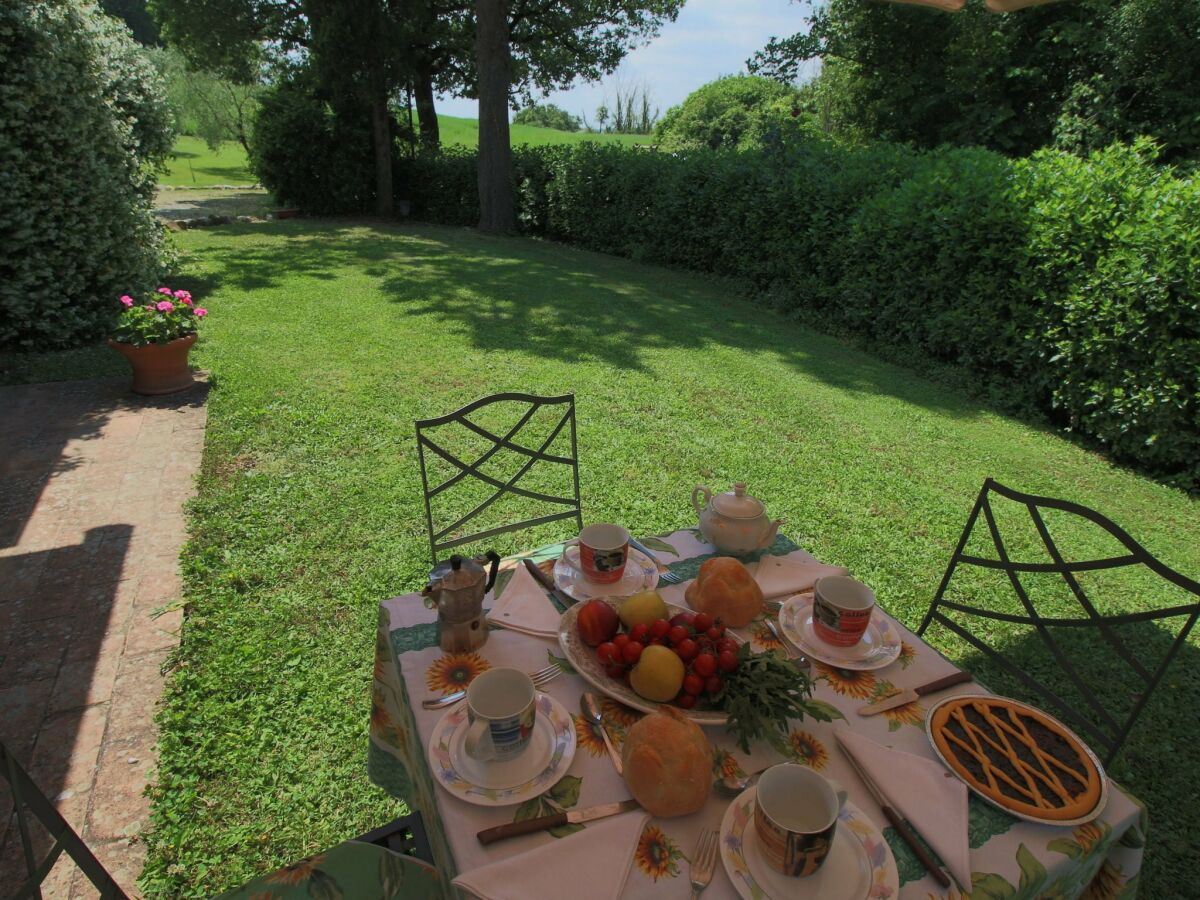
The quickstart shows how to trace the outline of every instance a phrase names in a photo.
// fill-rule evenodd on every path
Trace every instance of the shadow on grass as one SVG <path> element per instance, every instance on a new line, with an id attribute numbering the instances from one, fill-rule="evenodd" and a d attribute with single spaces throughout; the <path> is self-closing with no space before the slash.
<path id="1" fill-rule="evenodd" d="M 173 195 L 189 193 L 185 190 L 163 191 L 159 194 L 156 204 L 155 214 L 158 218 L 168 220 L 193 219 L 212 215 L 223 216 L 263 216 L 275 207 L 270 194 L 262 191 L 224 191 L 214 192 L 217 196 L 190 197 Z M 197 188 L 197 193 L 204 193 L 203 188 Z"/>
<path id="2" fill-rule="evenodd" d="M 835 339 L 818 334 L 750 304 L 731 284 L 539 241 L 488 237 L 466 229 L 369 225 L 358 227 L 311 220 L 260 227 L 297 238 L 286 243 L 223 248 L 213 275 L 214 285 L 228 285 L 244 290 L 272 288 L 296 277 L 336 282 L 349 267 L 379 279 L 385 296 L 407 316 L 432 317 L 444 328 L 463 335 L 479 350 L 526 353 L 567 363 L 592 359 L 621 370 L 649 371 L 656 350 L 687 350 L 702 354 L 725 349 L 742 353 L 773 354 L 793 369 L 847 392 L 889 396 L 957 418 L 978 415 L 982 408 Z"/>

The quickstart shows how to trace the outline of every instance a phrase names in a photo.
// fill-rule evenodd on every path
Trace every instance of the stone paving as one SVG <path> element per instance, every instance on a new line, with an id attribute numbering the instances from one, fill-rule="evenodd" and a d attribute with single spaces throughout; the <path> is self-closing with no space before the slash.
<path id="1" fill-rule="evenodd" d="M 177 647 L 182 619 L 177 555 L 186 537 L 183 509 L 200 464 L 206 420 L 207 383 L 165 398 L 139 398 L 127 392 L 128 378 L 0 388 L 0 737 L 123 888 L 134 895 L 145 851 L 136 838 L 147 822 L 149 804 L 143 793 L 155 765 L 153 720 L 171 653 Z M 20 841 L 7 784 L 0 778 L 0 886 L 16 886 L 23 878 Z M 42 888 L 47 899 L 97 895 L 64 854 Z"/>

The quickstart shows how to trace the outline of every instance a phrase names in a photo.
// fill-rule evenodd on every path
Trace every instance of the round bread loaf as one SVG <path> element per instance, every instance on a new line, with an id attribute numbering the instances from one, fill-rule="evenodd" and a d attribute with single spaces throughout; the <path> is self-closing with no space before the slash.
<path id="1" fill-rule="evenodd" d="M 725 625 L 736 628 L 745 627 L 763 610 L 764 602 L 762 591 L 745 566 L 739 561 L 731 557 L 715 557 L 703 562 L 697 576 L 687 589 L 685 595 L 688 604 L 695 610 L 706 613 L 721 620 Z"/>
<path id="2" fill-rule="evenodd" d="M 673 707 L 663 705 L 658 710 L 643 717 L 627 731 L 622 750 L 624 778 L 633 796 L 645 810 L 655 816 L 668 817 L 691 814 L 704 806 L 712 787 L 712 748 L 700 727 Z"/>

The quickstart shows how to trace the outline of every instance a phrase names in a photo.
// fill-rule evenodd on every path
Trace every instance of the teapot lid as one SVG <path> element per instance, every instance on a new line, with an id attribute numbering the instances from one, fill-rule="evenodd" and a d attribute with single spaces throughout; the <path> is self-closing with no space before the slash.
<path id="1" fill-rule="evenodd" d="M 711 503 L 718 513 L 725 517 L 739 519 L 749 519 L 756 518 L 764 514 L 765 510 L 764 504 L 757 499 L 745 493 L 745 482 L 735 482 L 732 492 L 726 492 L 712 497 Z"/>
<path id="2" fill-rule="evenodd" d="M 430 585 L 443 590 L 456 590 L 476 586 L 485 580 L 487 573 L 483 566 L 472 558 L 454 554 L 447 560 L 436 565 L 429 575 Z"/>

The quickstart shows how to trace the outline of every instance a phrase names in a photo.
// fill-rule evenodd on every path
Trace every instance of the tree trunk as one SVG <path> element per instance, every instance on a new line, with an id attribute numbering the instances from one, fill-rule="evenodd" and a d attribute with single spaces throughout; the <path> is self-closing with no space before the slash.
<path id="1" fill-rule="evenodd" d="M 432 73 L 427 65 L 421 64 L 415 76 L 414 94 L 419 126 L 421 144 L 426 150 L 437 151 L 440 144 L 439 125 L 435 106 Z"/>
<path id="2" fill-rule="evenodd" d="M 508 19 L 508 0 L 476 0 L 477 30 L 476 50 L 478 74 L 479 126 L 478 182 L 480 201 L 479 229 L 491 232 L 511 232 L 516 230 L 508 109 L 511 73 Z"/>
<path id="3" fill-rule="evenodd" d="M 393 213 L 393 199 L 391 141 L 391 132 L 386 90 L 376 89 L 372 100 L 372 116 L 373 136 L 376 176 L 376 214 L 382 217 L 391 217 Z"/>

